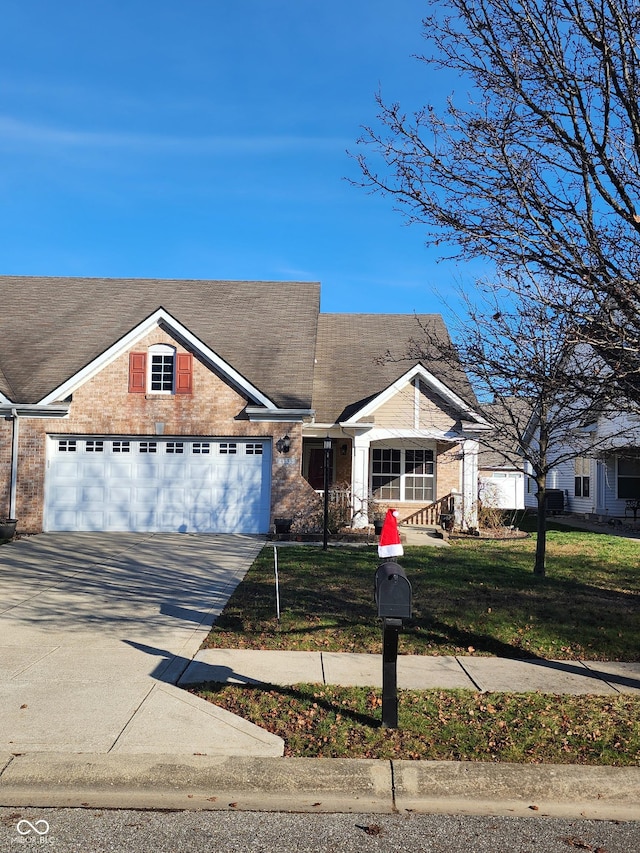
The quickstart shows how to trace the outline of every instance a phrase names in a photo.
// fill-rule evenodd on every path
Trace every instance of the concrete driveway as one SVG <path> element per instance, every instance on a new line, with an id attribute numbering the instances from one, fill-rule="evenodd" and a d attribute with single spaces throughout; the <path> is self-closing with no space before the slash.
<path id="1" fill-rule="evenodd" d="M 0 547 L 0 751 L 15 753 L 42 751 L 148 753 L 282 755 L 282 740 L 174 686 L 262 546 L 261 537 L 234 535 L 50 533 L 12 542 Z"/>

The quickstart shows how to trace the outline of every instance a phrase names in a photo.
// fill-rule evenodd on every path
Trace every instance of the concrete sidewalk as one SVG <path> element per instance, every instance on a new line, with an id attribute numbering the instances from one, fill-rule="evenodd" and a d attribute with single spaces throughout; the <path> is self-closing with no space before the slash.
<path id="1" fill-rule="evenodd" d="M 423 656 L 398 655 L 398 689 L 469 689 L 484 692 L 527 692 L 536 691 L 552 693 L 614 695 L 622 693 L 640 694 L 640 662 L 554 661 L 539 659 L 515 660 L 503 658 L 467 656 Z M 208 681 L 239 684 L 264 683 L 287 686 L 305 682 L 350 686 L 382 687 L 382 655 L 301 651 L 264 651 L 221 649 L 207 649 L 198 652 L 177 683 L 182 686 Z"/>

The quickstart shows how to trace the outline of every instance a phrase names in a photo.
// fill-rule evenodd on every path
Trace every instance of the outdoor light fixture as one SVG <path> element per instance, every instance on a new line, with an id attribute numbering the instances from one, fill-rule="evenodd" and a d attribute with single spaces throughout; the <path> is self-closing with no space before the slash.
<path id="1" fill-rule="evenodd" d="M 291 443 L 291 439 L 287 433 L 283 438 L 279 439 L 276 443 L 276 447 L 279 452 L 285 454 L 290 451 Z"/>

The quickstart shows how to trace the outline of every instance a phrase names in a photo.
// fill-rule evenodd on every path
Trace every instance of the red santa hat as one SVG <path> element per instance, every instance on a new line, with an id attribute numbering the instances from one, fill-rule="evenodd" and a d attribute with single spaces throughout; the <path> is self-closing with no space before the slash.
<path id="1" fill-rule="evenodd" d="M 403 550 L 398 529 L 397 519 L 399 514 L 396 510 L 391 508 L 387 510 L 380 537 L 378 548 L 378 553 L 381 558 L 391 558 L 403 555 Z"/>

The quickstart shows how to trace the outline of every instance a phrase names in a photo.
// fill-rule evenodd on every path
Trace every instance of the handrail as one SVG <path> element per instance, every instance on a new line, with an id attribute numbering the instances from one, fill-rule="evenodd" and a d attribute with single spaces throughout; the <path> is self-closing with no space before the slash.
<path id="1" fill-rule="evenodd" d="M 401 524 L 411 526 L 436 527 L 440 525 L 440 519 L 442 514 L 454 514 L 454 497 L 452 493 L 449 494 L 421 508 L 410 515 L 402 519 Z"/>

